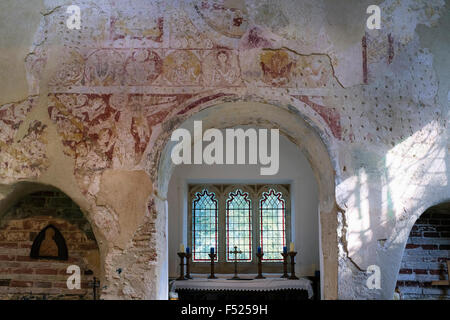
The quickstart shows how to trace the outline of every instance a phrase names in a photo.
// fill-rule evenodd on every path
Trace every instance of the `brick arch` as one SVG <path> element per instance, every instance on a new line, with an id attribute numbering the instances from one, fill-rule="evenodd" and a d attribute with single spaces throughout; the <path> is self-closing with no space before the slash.
<path id="1" fill-rule="evenodd" d="M 396 283 L 396 291 L 398 291 L 403 299 L 450 299 L 450 292 L 448 287 L 433 286 L 431 281 L 443 280 L 447 279 L 448 272 L 446 261 L 450 259 L 450 202 L 443 202 L 429 208 L 417 219 L 412 227 L 405 245 Z"/>
<path id="2" fill-rule="evenodd" d="M 0 299 L 93 299 L 93 292 L 89 285 L 92 278 L 101 276 L 100 251 L 95 236 L 89 223 L 81 210 L 75 202 L 65 194 L 56 188 L 36 184 L 32 184 L 20 192 L 20 196 L 11 199 L 8 208 L 0 213 Z M 67 247 L 67 259 L 36 258 L 32 256 L 33 244 L 42 232 L 50 226 L 56 228 L 64 239 Z M 71 265 L 76 265 L 80 267 L 81 275 L 81 288 L 73 290 L 67 289 L 67 268 Z"/>
<path id="3" fill-rule="evenodd" d="M 301 113 L 298 109 L 257 102 L 247 102 L 239 101 L 213 105 L 209 102 L 206 107 L 200 107 L 195 111 L 190 110 L 186 115 L 167 124 L 164 132 L 156 143 L 158 149 L 150 156 L 148 168 L 154 181 L 158 215 L 164 217 L 168 214 L 165 202 L 168 186 L 173 169 L 173 165 L 170 158 L 171 151 L 175 144 L 170 141 L 170 134 L 178 127 L 184 127 L 191 131 L 193 127 L 193 120 L 203 120 L 203 130 L 210 128 L 228 128 L 243 125 L 255 125 L 266 129 L 276 128 L 303 151 L 310 164 L 319 186 L 319 214 L 322 239 L 321 262 L 323 294 L 325 299 L 337 299 L 338 244 L 337 229 L 337 214 L 338 208 L 335 198 L 335 177 L 337 157 L 333 152 L 334 139 L 323 128 L 321 123 L 311 119 L 309 115 Z M 166 242 L 160 250 L 160 254 L 165 264 L 168 264 Z M 160 268 L 160 274 L 167 274 L 167 265 L 162 264 Z M 165 224 L 161 223 L 159 227 L 163 230 L 167 230 Z M 161 277 L 160 283 L 167 280 Z M 161 222 L 166 220 L 162 217 Z"/>

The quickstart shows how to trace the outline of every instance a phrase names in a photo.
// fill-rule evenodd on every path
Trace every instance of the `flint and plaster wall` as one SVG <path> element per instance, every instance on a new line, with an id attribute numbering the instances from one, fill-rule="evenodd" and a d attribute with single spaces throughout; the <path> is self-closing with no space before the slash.
<path id="1" fill-rule="evenodd" d="M 299 253 L 296 262 L 296 274 L 306 276 L 314 276 L 314 271 L 320 269 L 319 250 L 319 240 L 318 187 L 313 173 L 307 160 L 297 147 L 284 136 L 280 136 L 280 143 L 279 147 L 280 161 L 278 174 L 271 176 L 260 176 L 260 165 L 180 165 L 175 168 L 171 178 L 168 191 L 169 243 L 169 276 L 177 278 L 179 270 L 179 259 L 177 255 L 180 243 L 187 244 L 187 205 L 188 183 L 225 183 L 229 184 L 238 183 L 277 183 L 290 184 L 291 218 L 291 224 L 292 240 L 295 244 L 296 249 Z M 248 148 L 247 148 L 246 159 L 248 159 Z"/>
<path id="2" fill-rule="evenodd" d="M 63 0 L 21 1 L 6 0 L 1 2 L 0 125 L 0 208 L 22 191 L 20 182 L 29 181 L 55 186 L 71 197 L 81 208 L 91 225 L 99 246 L 101 261 L 102 299 L 167 299 L 168 254 L 167 191 L 172 168 L 168 164 L 166 146 L 173 129 L 192 117 L 208 116 L 207 111 L 221 105 L 219 112 L 229 126 L 248 124 L 279 127 L 299 146 L 310 163 L 318 184 L 323 266 L 324 297 L 328 299 L 392 298 L 407 237 L 415 221 L 428 207 L 450 199 L 449 131 L 448 127 L 450 78 L 449 3 L 442 0 L 375 1 L 382 10 L 381 30 L 365 29 L 366 9 L 373 1 L 295 0 L 115 1 Z M 67 5 L 80 5 L 82 19 L 81 30 L 71 30 L 66 27 Z M 381 267 L 381 289 L 366 288 L 366 269 L 373 263 Z M 210 125 L 223 125 L 222 118 Z M 298 121 L 296 129 L 289 121 Z M 268 104 L 279 111 L 270 111 Z M 282 119 L 281 113 L 291 115 Z"/>

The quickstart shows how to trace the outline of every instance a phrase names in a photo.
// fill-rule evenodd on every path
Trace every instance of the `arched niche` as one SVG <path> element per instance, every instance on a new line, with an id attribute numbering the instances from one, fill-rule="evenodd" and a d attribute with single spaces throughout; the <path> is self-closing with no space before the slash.
<path id="1" fill-rule="evenodd" d="M 64 260 L 68 260 L 68 251 L 66 243 L 64 237 L 58 229 L 51 224 L 42 229 L 33 242 L 30 253 L 30 257 L 36 259 L 47 259 Z"/>
<path id="2" fill-rule="evenodd" d="M 433 281 L 448 280 L 449 271 L 447 261 L 450 261 L 450 202 L 443 202 L 429 208 L 417 219 L 412 227 L 405 245 L 401 262 L 397 277 L 396 288 L 395 290 L 401 299 L 410 300 L 423 300 L 421 299 L 445 300 L 450 299 L 450 286 L 433 285 Z"/>
<path id="3" fill-rule="evenodd" d="M 163 146 L 160 150 L 151 155 L 150 164 L 158 170 L 153 174 L 151 167 L 150 172 L 153 177 L 156 187 L 156 206 L 158 211 L 159 221 L 158 227 L 167 234 L 167 205 L 166 201 L 169 182 L 174 168 L 171 158 L 171 152 L 176 143 L 169 140 L 171 133 L 177 128 L 184 128 L 190 131 L 193 137 L 193 121 L 202 120 L 203 130 L 214 128 L 222 129 L 240 126 L 252 126 L 269 129 L 277 128 L 286 137 L 298 146 L 309 162 L 317 182 L 319 190 L 320 246 L 321 291 L 324 299 L 337 299 L 338 265 L 337 208 L 335 197 L 335 162 L 330 154 L 333 149 L 330 142 L 325 138 L 328 134 L 317 129 L 299 113 L 286 108 L 269 104 L 252 102 L 235 102 L 215 105 L 193 113 L 173 121 L 164 129 L 156 144 Z M 159 275 L 160 290 L 162 299 L 167 298 L 167 288 L 165 288 L 168 274 L 168 248 L 167 237 L 161 237 L 160 242 L 160 248 L 159 253 L 163 262 L 160 266 Z"/>
<path id="4" fill-rule="evenodd" d="M 93 290 L 86 285 L 95 277 L 100 278 L 102 274 L 100 252 L 95 235 L 89 222 L 78 205 L 62 191 L 52 186 L 28 182 L 22 182 L 15 185 L 15 189 L 1 202 L 0 221 L 0 250 L 8 249 L 9 260 L 0 260 L 0 270 L 4 270 L 12 260 L 18 266 L 10 273 L 0 273 L 0 277 L 8 286 L 8 299 L 93 299 Z M 72 290 L 67 287 L 68 267 L 74 265 L 80 267 L 81 283 L 81 288 Z M 24 287 L 28 288 L 25 293 Z"/>

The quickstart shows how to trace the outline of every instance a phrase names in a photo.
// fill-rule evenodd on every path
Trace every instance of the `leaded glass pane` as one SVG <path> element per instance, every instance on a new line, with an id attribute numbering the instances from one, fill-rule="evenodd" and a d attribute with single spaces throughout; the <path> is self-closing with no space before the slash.
<path id="1" fill-rule="evenodd" d="M 208 255 L 211 247 L 214 247 L 215 252 L 217 253 L 218 245 L 217 236 L 218 238 L 218 207 L 214 192 L 209 192 L 205 189 L 201 192 L 197 192 L 194 197 L 192 205 L 192 259 L 197 262 L 202 261 L 209 261 L 210 259 Z"/>
<path id="2" fill-rule="evenodd" d="M 260 225 L 261 223 L 260 237 L 262 252 L 264 253 L 263 260 L 268 261 L 277 261 L 282 260 L 281 252 L 283 252 L 283 248 L 285 245 L 285 202 L 282 193 L 274 190 L 270 188 L 269 192 L 264 192 L 260 201 Z"/>
<path id="3" fill-rule="evenodd" d="M 235 255 L 231 253 L 234 249 L 235 245 L 239 250 L 243 252 L 237 255 L 238 261 L 249 262 L 252 260 L 252 222 L 251 201 L 247 192 L 243 192 L 240 188 L 235 191 L 229 193 L 226 210 L 227 232 L 227 262 L 234 261 Z"/>

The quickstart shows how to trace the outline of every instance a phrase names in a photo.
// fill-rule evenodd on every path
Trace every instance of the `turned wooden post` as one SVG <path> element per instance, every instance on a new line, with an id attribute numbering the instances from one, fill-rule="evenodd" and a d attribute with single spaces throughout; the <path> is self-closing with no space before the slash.
<path id="1" fill-rule="evenodd" d="M 258 258 L 258 274 L 256 278 L 254 279 L 265 279 L 265 278 L 262 274 L 262 258 L 264 254 L 265 253 L 256 253 L 256 255 Z"/>
<path id="2" fill-rule="evenodd" d="M 207 278 L 210 279 L 217 279 L 217 277 L 215 277 L 214 270 L 214 262 L 216 255 L 217 254 L 211 253 L 209 254 L 208 254 L 211 260 L 211 273 L 209 277 Z"/>
<path id="3" fill-rule="evenodd" d="M 180 258 L 180 276 L 176 279 L 179 280 L 185 280 L 184 273 L 184 259 L 186 255 L 187 254 L 183 252 L 179 252 L 177 253 Z"/>
<path id="4" fill-rule="evenodd" d="M 287 273 L 287 268 L 288 262 L 287 262 L 289 254 L 284 252 L 280 254 L 283 256 L 283 276 L 282 274 L 281 278 L 289 278 L 288 271 Z"/>
<path id="5" fill-rule="evenodd" d="M 291 274 L 288 279 L 299 279 L 295 274 L 295 257 L 297 253 L 298 252 L 289 252 L 288 254 L 290 257 L 291 263 Z"/>
<path id="6" fill-rule="evenodd" d="M 191 253 L 187 253 L 185 254 L 186 260 L 186 276 L 184 276 L 188 279 L 192 279 L 191 275 L 190 274 L 190 259 L 192 256 L 192 254 Z"/>

